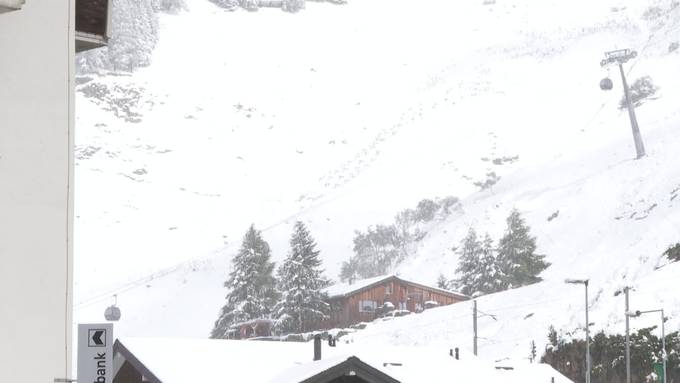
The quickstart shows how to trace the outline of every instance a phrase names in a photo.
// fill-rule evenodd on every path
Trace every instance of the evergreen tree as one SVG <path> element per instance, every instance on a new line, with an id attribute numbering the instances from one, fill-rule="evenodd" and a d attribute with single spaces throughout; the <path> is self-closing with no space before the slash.
<path id="1" fill-rule="evenodd" d="M 479 269 L 479 277 L 477 281 L 478 291 L 483 294 L 488 294 L 504 290 L 503 282 L 504 277 L 499 265 L 497 253 L 493 240 L 487 233 L 481 243 L 481 253 Z"/>
<path id="2" fill-rule="evenodd" d="M 302 332 L 309 331 L 315 324 L 328 317 L 329 305 L 324 301 L 325 297 L 321 290 L 329 284 L 327 279 L 323 275 L 322 263 L 314 240 L 303 223 L 299 221 L 294 225 L 294 231 L 290 240 L 290 251 L 282 266 L 278 269 L 279 287 L 281 298 L 275 308 L 275 313 L 278 319 L 279 328 L 285 333 L 294 332 Z"/>
<path id="3" fill-rule="evenodd" d="M 496 292 L 502 290 L 502 279 L 495 254 L 495 250 L 493 246 L 493 241 L 487 233 L 482 241 L 479 240 L 475 230 L 471 228 L 461 244 L 459 254 L 460 254 L 459 265 L 456 271 L 459 277 L 456 281 L 457 286 L 465 294 L 474 296 Z"/>
<path id="4" fill-rule="evenodd" d="M 513 209 L 506 221 L 507 225 L 506 232 L 499 242 L 498 249 L 498 260 L 503 278 L 502 286 L 504 289 L 522 286 L 532 284 L 542 280 L 538 275 L 551 264 L 544 261 L 545 256 L 536 254 L 536 247 L 535 238 L 530 235 L 529 228 L 517 209 Z"/>
<path id="5" fill-rule="evenodd" d="M 244 237 L 240 250 L 232 260 L 233 269 L 224 285 L 230 290 L 226 298 L 226 303 L 222 309 L 211 333 L 211 338 L 226 338 L 230 327 L 236 324 L 255 319 L 268 317 L 276 300 L 275 280 L 273 276 L 274 263 L 270 261 L 270 247 L 263 239 L 260 232 L 252 224 Z"/>
<path id="6" fill-rule="evenodd" d="M 479 261 L 482 254 L 482 247 L 481 243 L 478 239 L 476 231 L 472 228 L 470 228 L 467 235 L 462 241 L 459 249 L 459 263 L 456 272 L 459 276 L 455 282 L 461 292 L 467 295 L 471 295 L 479 290 L 477 282 L 480 270 L 479 267 L 480 263 Z"/>

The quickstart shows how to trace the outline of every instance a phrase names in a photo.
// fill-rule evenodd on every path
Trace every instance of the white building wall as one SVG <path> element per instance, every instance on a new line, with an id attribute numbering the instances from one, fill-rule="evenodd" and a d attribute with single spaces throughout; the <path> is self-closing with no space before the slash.
<path id="1" fill-rule="evenodd" d="M 73 0 L 27 0 L 21 9 L 0 14 L 0 382 L 51 383 L 57 379 L 70 378 L 71 361 L 72 221 L 72 200 L 73 97 L 72 83 L 74 54 Z"/>

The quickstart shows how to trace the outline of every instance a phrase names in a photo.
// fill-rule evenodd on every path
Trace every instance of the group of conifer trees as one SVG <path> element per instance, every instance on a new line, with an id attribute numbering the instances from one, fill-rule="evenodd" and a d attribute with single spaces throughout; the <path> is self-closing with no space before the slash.
<path id="1" fill-rule="evenodd" d="M 302 332 L 308 331 L 310 327 L 327 316 L 329 309 L 321 290 L 328 285 L 329 281 L 323 274 L 322 264 L 315 242 L 306 226 L 300 220 L 294 224 L 294 230 L 290 240 L 290 249 L 287 256 L 274 275 L 275 265 L 271 260 L 271 251 L 267 242 L 263 239 L 260 231 L 251 226 L 245 234 L 239 251 L 232 260 L 233 268 L 224 286 L 229 289 L 225 304 L 222 309 L 211 333 L 211 338 L 227 338 L 234 325 L 256 319 L 274 319 L 278 330 L 283 333 Z"/>
<path id="2" fill-rule="evenodd" d="M 487 294 L 527 285 L 541 281 L 539 274 L 550 265 L 545 259 L 544 255 L 536 254 L 536 238 L 530 235 L 530 228 L 517 210 L 513 209 L 506 220 L 507 226 L 504 234 L 496 245 L 488 233 L 480 238 L 474 228 L 470 228 L 457 250 L 459 257 L 459 262 L 456 271 L 457 276 L 453 281 L 448 281 L 441 275 L 438 281 L 439 288 L 458 288 L 462 293 L 472 296 Z"/>

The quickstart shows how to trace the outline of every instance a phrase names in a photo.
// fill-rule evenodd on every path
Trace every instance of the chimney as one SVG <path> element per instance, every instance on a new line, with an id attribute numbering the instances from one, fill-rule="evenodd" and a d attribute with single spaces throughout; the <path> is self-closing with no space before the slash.
<path id="1" fill-rule="evenodd" d="M 312 360 L 316 361 L 321 360 L 321 336 L 322 335 L 318 334 L 314 336 L 314 359 Z"/>

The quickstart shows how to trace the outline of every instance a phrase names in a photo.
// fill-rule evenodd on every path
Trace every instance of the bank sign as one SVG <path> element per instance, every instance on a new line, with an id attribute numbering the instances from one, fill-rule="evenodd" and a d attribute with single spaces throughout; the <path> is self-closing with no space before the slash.
<path id="1" fill-rule="evenodd" d="M 112 379 L 113 341 L 113 326 L 110 322 L 105 324 L 78 324 L 78 354 L 77 377 L 78 383 L 110 383 L 114 380 Z"/>

